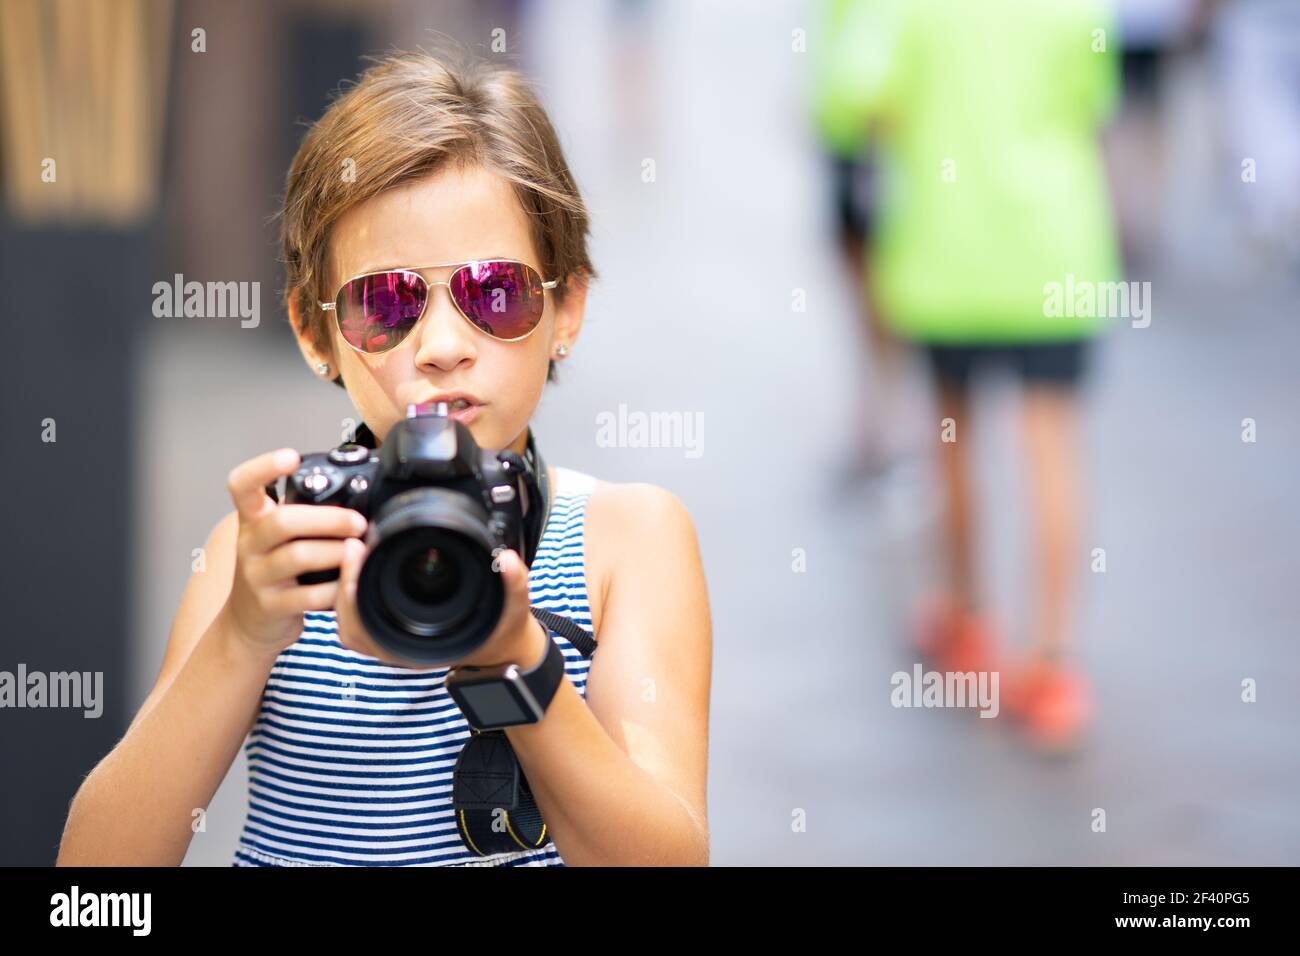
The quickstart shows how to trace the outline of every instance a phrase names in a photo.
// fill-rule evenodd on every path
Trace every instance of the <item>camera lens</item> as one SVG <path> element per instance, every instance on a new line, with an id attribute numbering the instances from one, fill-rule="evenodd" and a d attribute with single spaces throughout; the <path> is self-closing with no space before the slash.
<path id="1" fill-rule="evenodd" d="M 436 547 L 430 547 L 422 550 L 416 549 L 402 561 L 400 575 L 402 588 L 413 602 L 429 605 L 444 603 L 457 593 L 462 578 L 455 560 Z"/>
<path id="2" fill-rule="evenodd" d="M 490 569 L 490 552 L 485 558 L 483 552 L 461 533 L 445 527 L 427 525 L 402 532 L 381 546 L 381 561 L 388 570 L 378 580 L 378 598 L 390 616 L 413 634 L 440 640 L 461 629 L 483 599 L 484 589 L 489 583 L 484 572 L 485 565 Z"/>
<path id="3" fill-rule="evenodd" d="M 443 488 L 419 488 L 403 492 L 385 504 L 372 523 L 373 543 L 361 570 L 356 598 L 362 622 L 378 644 L 396 655 L 420 664 L 437 665 L 456 661 L 472 653 L 490 636 L 504 607 L 504 588 L 500 575 L 492 568 L 495 543 L 486 509 L 470 495 Z"/>

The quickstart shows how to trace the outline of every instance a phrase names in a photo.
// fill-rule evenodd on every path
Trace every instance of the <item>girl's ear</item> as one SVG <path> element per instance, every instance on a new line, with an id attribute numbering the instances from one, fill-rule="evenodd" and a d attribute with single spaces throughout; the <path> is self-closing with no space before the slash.
<path id="1" fill-rule="evenodd" d="M 331 351 L 321 352 L 312 340 L 309 326 L 304 325 L 296 294 L 287 297 L 287 305 L 291 326 L 301 353 L 313 374 L 327 381 L 334 379 L 340 371 Z M 319 375 L 318 366 L 326 362 L 330 367 L 330 373 L 323 377 Z"/>
<path id="2" fill-rule="evenodd" d="M 553 342 L 562 342 L 571 348 L 578 335 L 583 321 L 588 285 L 588 280 L 586 276 L 576 272 L 566 280 L 564 287 L 565 293 L 562 300 L 557 299 L 556 314 L 553 336 Z"/>

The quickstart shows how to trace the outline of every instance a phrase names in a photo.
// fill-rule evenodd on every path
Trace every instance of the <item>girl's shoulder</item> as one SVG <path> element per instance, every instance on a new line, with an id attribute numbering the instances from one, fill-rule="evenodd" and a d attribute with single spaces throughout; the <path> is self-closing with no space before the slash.
<path id="1" fill-rule="evenodd" d="M 586 497 L 583 535 L 588 592 L 592 599 L 592 623 L 599 633 L 601 613 L 612 583 L 635 568 L 666 564 L 677 560 L 684 550 L 696 551 L 698 547 L 693 521 L 684 503 L 668 489 L 647 482 L 613 482 L 573 469 L 551 466 L 556 474 L 556 496 L 582 495 Z"/>
<path id="2" fill-rule="evenodd" d="M 691 523 L 689 512 L 679 498 L 666 488 L 646 482 L 615 482 L 604 480 L 583 471 L 552 464 L 553 486 L 557 497 L 587 497 L 586 518 L 589 529 L 593 522 L 624 530 L 633 530 L 637 527 L 653 527 L 666 519 L 671 523 Z"/>
<path id="3" fill-rule="evenodd" d="M 601 482 L 592 475 L 578 470 L 557 465 L 549 465 L 553 492 L 557 497 L 568 498 L 584 496 L 590 496 Z"/>

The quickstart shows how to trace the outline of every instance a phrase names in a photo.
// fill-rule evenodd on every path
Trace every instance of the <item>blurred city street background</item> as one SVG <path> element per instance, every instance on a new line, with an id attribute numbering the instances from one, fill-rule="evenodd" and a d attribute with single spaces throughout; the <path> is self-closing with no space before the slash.
<path id="1" fill-rule="evenodd" d="M 283 444 L 314 451 L 334 445 L 353 410 L 342 391 L 314 380 L 295 348 L 279 303 L 273 215 L 288 155 L 334 85 L 360 68 L 357 54 L 416 44 L 431 27 L 483 46 L 500 25 L 551 114 L 592 216 L 596 281 L 575 351 L 544 396 L 533 427 L 550 460 L 613 481 L 652 481 L 676 492 L 694 515 L 705 561 L 715 633 L 708 800 L 714 864 L 1298 864 L 1300 653 L 1300 414 L 1300 257 L 1242 226 L 1236 104 L 1209 42 L 1157 57 L 1150 91 L 1125 103 L 1106 138 L 1131 279 L 1152 282 L 1152 324 L 1141 329 L 1119 320 L 1103 336 L 1085 395 L 1086 503 L 1077 647 L 1097 689 L 1097 723 L 1080 753 L 1060 760 L 1028 754 L 1004 720 L 980 720 L 971 712 L 892 707 L 890 676 L 916 661 L 906 641 L 908 612 L 934 575 L 932 537 L 938 513 L 931 457 L 939 426 L 916 362 L 901 430 L 920 437 L 893 468 L 873 479 L 851 477 L 853 452 L 865 427 L 866 334 L 835 241 L 828 184 L 808 110 L 813 34 L 804 53 L 792 48 L 792 31 L 813 27 L 813 8 L 801 2 L 380 3 L 390 17 L 364 23 L 348 4 L 176 4 L 177 51 L 192 24 L 210 24 L 207 59 L 174 53 L 160 255 L 138 295 L 143 333 L 131 358 L 129 613 L 118 735 L 152 686 L 194 549 L 229 508 L 224 476 L 238 461 Z M 1024 643 L 1029 618 L 1019 573 L 1026 544 L 1012 382 L 993 380 L 978 420 L 979 525 L 989 533 L 981 567 L 1008 641 Z M 147 318 L 150 284 L 173 275 L 262 280 L 262 323 Z M 596 415 L 630 409 L 703 414 L 703 451 L 599 447 Z M 192 844 L 187 865 L 227 865 L 244 815 L 247 770 L 240 754 Z M 6 835 L 34 797 L 16 777 L 6 782 Z M 297 75 L 287 39 L 291 20 L 316 62 Z M 1292 98 L 1300 97 L 1300 19 L 1291 19 Z M 23 847 L 24 862 L 52 862 L 54 848 Z M 27 760 L 39 740 L 26 736 L 5 751 Z M 1087 572 L 1093 547 L 1106 549 L 1106 572 Z M 1242 680 L 1257 682 L 1258 702 L 1242 703 Z M 1257 441 L 1242 441 L 1244 418 L 1256 421 Z M 1260 168 L 1300 182 L 1300 168 Z M 1106 810 L 1106 832 L 1092 830 L 1095 809 Z M 805 290 L 806 311 L 792 309 L 794 290 Z"/>

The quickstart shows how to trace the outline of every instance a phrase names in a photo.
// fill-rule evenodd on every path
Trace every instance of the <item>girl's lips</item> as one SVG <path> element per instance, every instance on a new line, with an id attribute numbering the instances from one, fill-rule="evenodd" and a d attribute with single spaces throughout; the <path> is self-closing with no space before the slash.
<path id="1" fill-rule="evenodd" d="M 479 415 L 482 405 L 471 404 L 466 407 L 458 411 L 453 411 L 447 416 L 466 425 L 468 425 L 473 422 Z"/>

